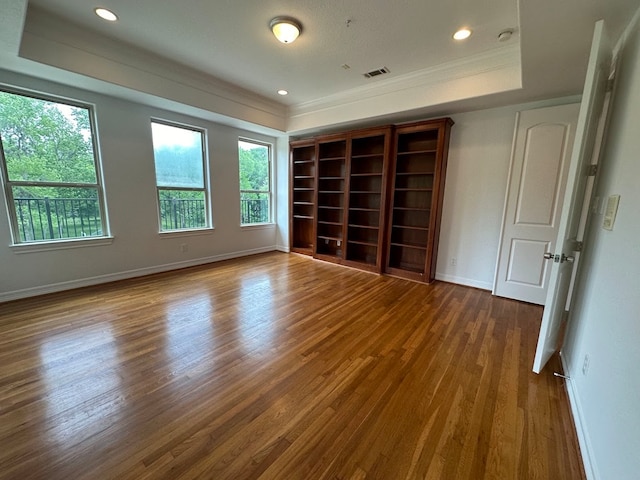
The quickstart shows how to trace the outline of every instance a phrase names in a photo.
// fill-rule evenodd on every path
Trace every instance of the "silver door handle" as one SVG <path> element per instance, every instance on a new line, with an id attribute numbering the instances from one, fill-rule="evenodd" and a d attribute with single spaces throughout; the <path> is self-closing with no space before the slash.
<path id="1" fill-rule="evenodd" d="M 553 260 L 555 257 L 556 256 L 552 253 L 546 252 L 545 254 L 544 252 L 543 258 L 549 260 Z"/>
<path id="2" fill-rule="evenodd" d="M 573 256 L 566 256 L 564 253 L 563 255 L 562 253 L 560 262 L 562 263 L 566 261 L 566 262 L 573 263 L 575 259 L 574 258 Z"/>

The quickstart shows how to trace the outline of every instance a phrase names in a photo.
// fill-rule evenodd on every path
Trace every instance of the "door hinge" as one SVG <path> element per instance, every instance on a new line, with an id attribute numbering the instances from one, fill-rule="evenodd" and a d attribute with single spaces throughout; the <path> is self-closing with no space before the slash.
<path id="1" fill-rule="evenodd" d="M 588 177 L 592 177 L 596 175 L 597 174 L 598 166 L 597 164 L 592 164 L 587 167 L 587 175 Z"/>
<path id="2" fill-rule="evenodd" d="M 581 241 L 574 241 L 572 250 L 575 252 L 581 252 L 583 249 L 583 242 Z"/>
<path id="3" fill-rule="evenodd" d="M 606 90 L 606 92 L 612 92 L 614 87 L 615 78 L 614 77 L 610 77 L 607 81 Z"/>

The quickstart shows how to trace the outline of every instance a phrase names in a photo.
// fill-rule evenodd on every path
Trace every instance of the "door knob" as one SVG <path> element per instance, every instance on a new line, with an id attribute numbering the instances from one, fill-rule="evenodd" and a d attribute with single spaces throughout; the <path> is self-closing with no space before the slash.
<path id="1" fill-rule="evenodd" d="M 561 257 L 561 263 L 565 262 L 573 263 L 574 261 L 574 257 L 572 256 L 567 256 L 563 253 Z"/>
<path id="2" fill-rule="evenodd" d="M 543 258 L 549 260 L 555 258 L 553 253 L 546 252 L 548 253 L 544 253 Z"/>

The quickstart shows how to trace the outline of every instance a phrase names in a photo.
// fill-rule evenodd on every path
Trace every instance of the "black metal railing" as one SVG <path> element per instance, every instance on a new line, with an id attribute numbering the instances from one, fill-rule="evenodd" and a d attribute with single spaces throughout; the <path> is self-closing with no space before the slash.
<path id="1" fill-rule="evenodd" d="M 24 242 L 73 238 L 102 235 L 102 224 L 99 206 L 97 199 L 70 198 L 15 198 L 14 202 L 20 239 Z"/>
<path id="2" fill-rule="evenodd" d="M 248 224 L 267 223 L 269 220 L 269 204 L 267 198 L 263 198 L 259 199 L 241 199 L 241 224 Z"/>
<path id="3" fill-rule="evenodd" d="M 161 230 L 165 231 L 169 230 L 184 229 L 202 228 L 206 227 L 205 206 L 204 200 L 196 199 L 178 199 L 170 198 L 170 199 L 160 199 L 160 210 Z"/>
<path id="4" fill-rule="evenodd" d="M 98 199 L 56 198 L 15 198 L 14 201 L 20 239 L 23 242 L 40 241 L 97 236 L 101 236 L 103 228 Z M 161 229 L 166 230 L 201 228 L 206 227 L 206 220 L 204 200 L 190 199 L 161 199 L 160 205 Z M 242 198 L 241 203 L 241 224 L 267 223 L 269 219 L 269 203 L 267 198 L 250 199 Z"/>

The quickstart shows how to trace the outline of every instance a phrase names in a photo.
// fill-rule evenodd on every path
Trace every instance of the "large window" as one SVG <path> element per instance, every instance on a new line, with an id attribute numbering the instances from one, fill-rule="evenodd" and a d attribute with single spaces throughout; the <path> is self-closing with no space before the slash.
<path id="1" fill-rule="evenodd" d="M 270 145 L 250 140 L 241 140 L 239 142 L 239 160 L 241 211 L 241 225 L 261 224 L 271 222 L 271 149 Z"/>
<path id="2" fill-rule="evenodd" d="M 14 243 L 25 243 L 106 236 L 102 190 L 97 159 L 91 111 L 90 107 L 3 91 L 0 92 L 0 162 L 12 227 Z"/>
<path id="3" fill-rule="evenodd" d="M 173 231 L 178 230 L 201 229 L 209 226 L 208 203 L 208 193 L 206 189 L 204 135 L 202 131 L 182 126 L 171 125 L 154 121 L 152 127 L 157 190 L 159 206 L 160 226 L 160 231 Z"/>

